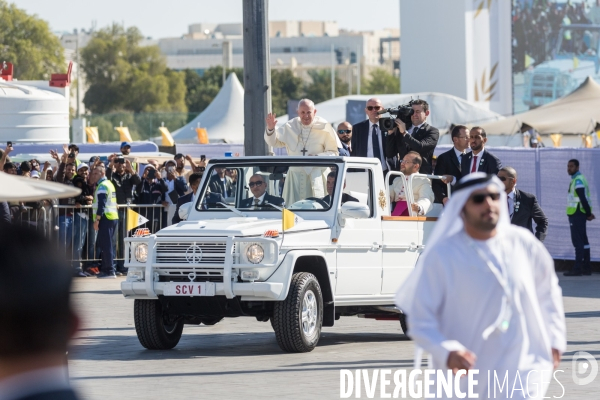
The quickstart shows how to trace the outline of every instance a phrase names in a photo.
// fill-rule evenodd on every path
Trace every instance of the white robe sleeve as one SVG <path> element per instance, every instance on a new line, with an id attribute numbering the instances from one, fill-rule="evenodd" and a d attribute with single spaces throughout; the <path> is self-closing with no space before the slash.
<path id="1" fill-rule="evenodd" d="M 412 180 L 416 190 L 414 194 L 417 203 L 423 211 L 424 215 L 428 213 L 434 200 L 434 194 L 432 190 L 431 183 L 429 179 L 425 178 L 426 179 L 419 179 L 419 184 L 417 187 L 415 180 Z"/>
<path id="2" fill-rule="evenodd" d="M 532 259 L 535 264 L 535 282 L 537 295 L 543 320 L 546 325 L 550 341 L 551 347 L 558 350 L 562 353 L 566 350 L 566 328 L 562 296 L 562 289 L 560 288 L 554 267 L 554 261 L 544 246 L 539 241 L 535 240 L 532 251 Z"/>
<path id="3" fill-rule="evenodd" d="M 411 309 L 406 310 L 408 324 L 411 337 L 421 348 L 430 353 L 436 368 L 447 368 L 448 355 L 452 351 L 458 351 L 467 349 L 460 342 L 446 338 L 440 331 L 439 323 L 444 302 L 453 300 L 447 298 L 449 290 L 444 270 L 447 260 L 442 260 L 437 253 L 429 253 L 427 260 L 423 260 L 423 265 L 427 265 L 421 272 L 416 288 L 415 295 Z"/>
<path id="4" fill-rule="evenodd" d="M 281 148 L 286 147 L 285 143 L 279 140 L 280 134 L 282 136 L 285 125 L 284 126 L 277 128 L 275 128 L 274 133 L 270 135 L 268 134 L 267 130 L 265 130 L 264 137 L 265 142 L 270 146 L 276 148 Z"/>
<path id="5" fill-rule="evenodd" d="M 324 145 L 325 147 L 324 152 L 316 154 L 319 156 L 335 156 L 339 155 L 337 139 L 337 135 L 330 124 L 327 124 L 324 130 L 329 134 L 325 136 L 325 141 Z"/>

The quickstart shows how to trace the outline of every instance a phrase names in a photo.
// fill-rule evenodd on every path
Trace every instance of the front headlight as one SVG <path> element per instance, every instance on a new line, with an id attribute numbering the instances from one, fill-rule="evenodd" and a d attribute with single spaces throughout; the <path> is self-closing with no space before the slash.
<path id="1" fill-rule="evenodd" d="M 134 254 L 135 258 L 137 262 L 144 263 L 147 261 L 148 253 L 148 245 L 145 243 L 140 243 L 135 247 Z"/>
<path id="2" fill-rule="evenodd" d="M 133 268 L 129 268 L 127 275 L 127 281 L 144 281 L 144 271 L 142 270 L 138 270 Z"/>
<path id="3" fill-rule="evenodd" d="M 249 262 L 256 264 L 260 263 L 263 260 L 264 256 L 264 251 L 263 247 L 259 244 L 255 243 L 250 245 L 246 248 L 246 256 Z"/>

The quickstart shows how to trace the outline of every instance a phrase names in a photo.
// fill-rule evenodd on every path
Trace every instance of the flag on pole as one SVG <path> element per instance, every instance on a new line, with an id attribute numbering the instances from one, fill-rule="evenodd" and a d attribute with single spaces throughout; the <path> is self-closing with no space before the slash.
<path id="1" fill-rule="evenodd" d="M 125 142 L 131 142 L 133 141 L 130 133 L 128 127 L 115 127 L 115 130 L 119 133 L 120 137 L 120 141 Z"/>
<path id="2" fill-rule="evenodd" d="M 198 143 L 201 144 L 209 144 L 209 140 L 207 130 L 206 128 L 202 128 L 198 127 L 196 130 L 198 138 Z"/>
<path id="3" fill-rule="evenodd" d="M 167 128 L 165 127 L 160 127 L 158 128 L 161 133 L 162 137 L 162 146 L 175 146 L 175 143 L 173 138 L 171 134 Z"/>
<path id="4" fill-rule="evenodd" d="M 100 143 L 99 138 L 98 127 L 86 127 L 85 130 L 87 137 L 88 144 L 89 143 Z"/>
<path id="5" fill-rule="evenodd" d="M 127 211 L 127 231 L 129 231 L 149 221 L 149 220 L 131 209 L 132 208 L 128 208 Z"/>
<path id="6" fill-rule="evenodd" d="M 283 209 L 282 214 L 282 224 L 283 232 L 290 229 L 298 223 L 301 219 L 297 215 L 290 211 L 286 209 Z"/>

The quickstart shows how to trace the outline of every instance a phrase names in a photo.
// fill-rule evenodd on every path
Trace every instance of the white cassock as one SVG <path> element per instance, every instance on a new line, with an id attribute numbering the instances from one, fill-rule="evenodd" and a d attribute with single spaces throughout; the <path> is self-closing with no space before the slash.
<path id="1" fill-rule="evenodd" d="M 425 177 L 415 176 L 412 181 L 412 189 L 414 202 L 420 206 L 422 211 L 423 215 L 427 214 L 431 208 L 434 200 L 434 194 L 432 190 L 431 181 Z M 393 182 L 390 188 L 391 202 L 406 201 L 406 196 L 404 188 L 404 182 L 402 177 L 397 177 Z M 407 176 L 406 177 L 408 183 L 411 175 Z"/>
<path id="2" fill-rule="evenodd" d="M 316 116 L 310 126 L 303 126 L 299 117 L 294 118 L 278 128 L 270 136 L 266 131 L 264 136 L 266 143 L 271 146 L 277 148 L 285 147 L 289 156 L 317 155 L 322 156 L 333 156 L 338 155 L 338 144 L 339 140 L 332 126 L 323 118 Z M 297 201 L 310 197 L 323 198 L 326 194 L 326 178 L 330 168 L 294 167 L 289 169 L 283 190 L 283 196 L 287 205 L 290 205 Z"/>
<path id="3" fill-rule="evenodd" d="M 473 369 L 479 370 L 475 392 L 482 398 L 543 398 L 552 378 L 553 364 L 552 347 L 562 352 L 566 349 L 565 324 L 562 297 L 552 258 L 541 242 L 529 230 L 509 224 L 506 207 L 502 207 L 501 216 L 502 223 L 498 224 L 496 237 L 485 241 L 476 241 L 465 233 L 461 220 L 459 232 L 445 224 L 435 227 L 430 248 L 420 257 L 417 267 L 398 291 L 395 304 L 406 313 L 409 333 L 419 347 L 431 355 L 431 368 L 446 371 L 448 355 L 451 351 L 470 350 L 477 358 Z M 494 397 L 494 372 L 501 385 L 506 374 L 509 380 L 502 393 L 497 383 Z M 457 222 L 456 217 L 446 215 L 446 209 L 442 218 L 447 217 L 445 222 Z M 461 379 L 461 391 L 466 392 L 468 379 Z M 458 214 L 466 200 L 463 195 L 464 201 L 453 208 Z M 501 187 L 501 201 L 506 204 L 506 195 Z M 491 378 L 488 396 L 488 370 Z"/>

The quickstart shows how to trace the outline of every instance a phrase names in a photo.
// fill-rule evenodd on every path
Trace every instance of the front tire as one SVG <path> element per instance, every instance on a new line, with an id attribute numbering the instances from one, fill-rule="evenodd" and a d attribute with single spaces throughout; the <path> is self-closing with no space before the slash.
<path id="1" fill-rule="evenodd" d="M 276 335 L 277 343 L 284 352 L 311 352 L 316 346 L 320 338 L 323 316 L 323 302 L 321 289 L 318 281 L 314 275 L 306 272 L 301 272 L 293 275 L 287 297 L 284 301 L 275 303 L 273 312 L 272 325 Z"/>
<path id="2" fill-rule="evenodd" d="M 174 318 L 163 312 L 163 307 L 159 300 L 134 300 L 134 318 L 136 331 L 139 341 L 143 347 L 152 350 L 166 350 L 174 348 L 178 343 L 181 337 L 184 323 L 183 318 Z"/>

